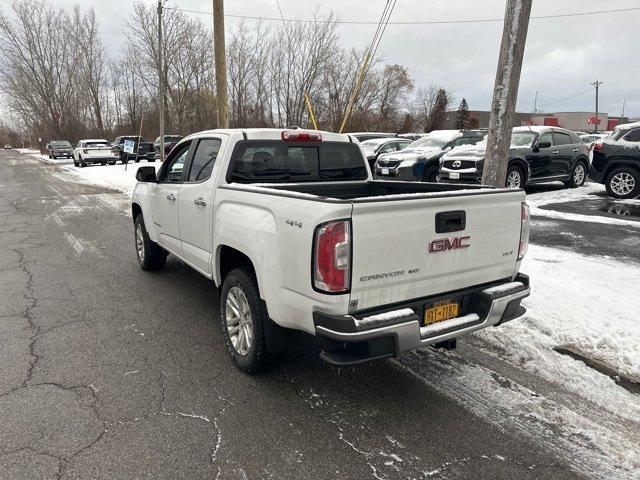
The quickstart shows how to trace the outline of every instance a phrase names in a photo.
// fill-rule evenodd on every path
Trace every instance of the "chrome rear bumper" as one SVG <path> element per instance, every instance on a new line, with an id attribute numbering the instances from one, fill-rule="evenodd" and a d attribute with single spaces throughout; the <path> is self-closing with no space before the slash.
<path id="1" fill-rule="evenodd" d="M 326 315 L 316 312 L 314 315 L 316 336 L 323 350 L 321 357 L 328 362 L 337 365 L 349 365 L 397 355 L 403 352 L 453 339 L 465 334 L 510 321 L 521 316 L 526 311 L 519 303 L 531 293 L 527 276 L 519 274 L 515 281 L 492 286 L 479 291 L 474 313 L 470 312 L 462 316 L 422 327 L 422 310 L 408 307 L 399 307 L 393 310 L 355 318 L 351 315 L 337 316 Z"/>

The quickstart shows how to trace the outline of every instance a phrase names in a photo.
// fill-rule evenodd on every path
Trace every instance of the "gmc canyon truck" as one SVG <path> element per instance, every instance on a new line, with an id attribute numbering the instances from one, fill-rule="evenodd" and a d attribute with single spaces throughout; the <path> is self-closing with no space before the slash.
<path id="1" fill-rule="evenodd" d="M 324 360 L 335 365 L 350 365 L 393 356 L 430 344 L 453 349 L 458 336 L 515 319 L 525 313 L 520 301 L 530 293 L 528 277 L 518 271 L 528 246 L 529 211 L 523 190 L 464 185 L 373 180 L 364 154 L 358 142 L 350 135 L 295 129 L 232 129 L 204 131 L 180 140 L 157 172 L 153 166 L 139 168 L 132 203 L 137 259 L 143 270 L 160 269 L 169 252 L 217 284 L 220 296 L 220 326 L 229 353 L 241 371 L 255 372 L 296 342 L 295 333 L 301 331 L 315 336 Z"/>

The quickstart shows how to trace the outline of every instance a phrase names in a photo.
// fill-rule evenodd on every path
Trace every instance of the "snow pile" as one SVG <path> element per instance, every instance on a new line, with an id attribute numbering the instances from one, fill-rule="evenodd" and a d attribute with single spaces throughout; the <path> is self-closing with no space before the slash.
<path id="1" fill-rule="evenodd" d="M 577 390 L 590 389 L 593 384 L 593 377 L 583 384 L 576 372 L 567 372 L 567 364 L 581 363 L 553 351 L 553 348 L 568 346 L 590 359 L 605 365 L 610 369 L 633 381 L 640 382 L 640 312 L 638 298 L 640 287 L 640 269 L 618 262 L 535 245 L 531 245 L 521 270 L 531 276 L 532 295 L 523 302 L 528 311 L 524 317 L 496 329 L 486 330 L 477 334 L 493 344 L 516 364 L 563 384 L 575 382 Z M 608 385 L 613 382 L 607 377 L 594 371 L 594 377 L 603 377 Z"/>
<path id="2" fill-rule="evenodd" d="M 139 167 L 146 166 L 155 166 L 157 171 L 161 164 L 159 162 L 153 163 L 143 163 L 129 163 L 125 171 L 125 165 L 121 164 L 101 166 L 101 165 L 83 167 L 67 166 L 63 168 L 73 173 L 81 182 L 105 187 L 114 188 L 130 195 L 131 195 L 136 184 L 136 174 Z"/>

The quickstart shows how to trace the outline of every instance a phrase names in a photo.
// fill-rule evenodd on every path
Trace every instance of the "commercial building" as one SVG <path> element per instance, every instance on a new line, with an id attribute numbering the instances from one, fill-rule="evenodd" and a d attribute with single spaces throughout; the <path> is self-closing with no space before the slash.
<path id="1" fill-rule="evenodd" d="M 566 112 L 544 113 L 522 113 L 516 112 L 514 126 L 527 125 L 538 125 L 557 126 L 569 129 L 569 130 L 591 132 L 596 129 L 596 123 L 598 131 L 604 131 L 613 129 L 618 123 L 625 123 L 629 121 L 628 117 L 624 117 L 621 122 L 619 117 L 609 117 L 607 113 L 599 113 L 597 118 L 595 112 Z M 469 111 L 470 125 L 473 128 L 488 128 L 490 115 L 490 111 L 474 111 Z M 445 128 L 451 129 L 456 128 L 456 123 L 457 111 L 448 111 L 445 117 Z"/>

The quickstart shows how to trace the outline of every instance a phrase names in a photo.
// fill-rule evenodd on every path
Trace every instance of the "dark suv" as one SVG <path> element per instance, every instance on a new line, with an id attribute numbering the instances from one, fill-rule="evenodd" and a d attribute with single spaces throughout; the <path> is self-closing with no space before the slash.
<path id="1" fill-rule="evenodd" d="M 149 142 L 146 142 L 144 138 L 137 136 L 121 136 L 116 138 L 112 144 L 112 150 L 114 154 L 123 164 L 133 160 L 137 162 L 143 159 L 151 162 L 155 162 L 155 152 L 153 143 Z M 127 140 L 133 141 L 134 143 L 133 153 L 124 152 L 124 145 Z"/>
<path id="2" fill-rule="evenodd" d="M 69 141 L 65 140 L 51 140 L 46 146 L 48 153 L 48 157 L 51 158 L 56 159 L 59 157 L 73 158 L 73 148 Z"/>
<path id="3" fill-rule="evenodd" d="M 596 182 L 604 184 L 609 194 L 615 198 L 624 199 L 630 199 L 640 196 L 640 122 L 619 125 L 612 135 L 604 139 L 596 141 L 593 145 L 593 160 L 588 176 Z"/>
<path id="4" fill-rule="evenodd" d="M 474 145 L 482 140 L 486 132 L 481 130 L 435 130 L 415 141 L 399 152 L 381 154 L 376 161 L 374 171 L 377 178 L 393 177 L 400 180 L 435 182 L 438 174 L 438 162 L 442 155 L 456 146 L 467 145 Z"/>
<path id="5" fill-rule="evenodd" d="M 589 166 L 588 148 L 574 132 L 556 127 L 527 126 L 513 128 L 505 187 L 520 188 L 528 184 L 561 181 L 568 187 L 582 186 L 585 182 Z M 462 147 L 454 149 L 443 156 L 440 161 L 439 181 L 451 183 L 481 183 L 487 142 L 482 143 L 472 147 Z"/>

